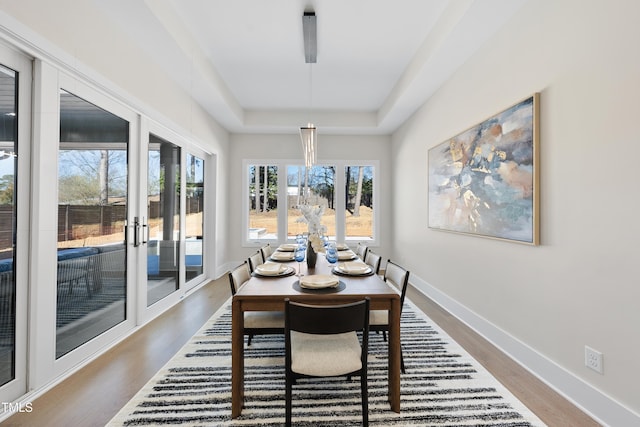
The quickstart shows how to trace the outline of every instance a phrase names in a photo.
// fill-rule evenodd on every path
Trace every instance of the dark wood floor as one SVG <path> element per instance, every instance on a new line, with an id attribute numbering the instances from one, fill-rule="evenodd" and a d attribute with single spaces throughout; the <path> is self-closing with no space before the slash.
<path id="1" fill-rule="evenodd" d="M 104 426 L 128 401 L 187 341 L 230 296 L 228 283 L 226 277 L 207 284 L 152 322 L 33 402 L 33 411 L 29 413 L 19 413 L 4 421 L 1 426 L 83 426 Z M 407 296 L 434 321 L 483 365 L 517 397 L 548 425 L 565 427 L 574 426 L 586 427 L 599 425 L 533 376 L 422 294 L 410 288 Z"/>

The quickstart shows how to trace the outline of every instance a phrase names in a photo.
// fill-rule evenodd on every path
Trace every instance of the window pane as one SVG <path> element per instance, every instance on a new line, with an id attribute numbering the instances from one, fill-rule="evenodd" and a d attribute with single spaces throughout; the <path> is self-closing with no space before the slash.
<path id="1" fill-rule="evenodd" d="M 186 276 L 187 281 L 203 273 L 203 223 L 204 201 L 204 160 L 188 153 L 186 157 L 187 168 L 186 175 L 187 179 L 186 194 L 186 252 L 185 256 Z"/>
<path id="2" fill-rule="evenodd" d="M 373 170 L 373 166 L 347 166 L 345 169 L 346 202 L 345 223 L 345 234 L 347 240 L 373 240 L 373 234 Z"/>
<path id="3" fill-rule="evenodd" d="M 15 270 L 15 229 L 17 217 L 15 209 L 16 168 L 17 156 L 16 110 L 17 100 L 17 84 L 15 72 L 0 66 L 0 92 L 3 98 L 0 120 L 0 254 L 0 386 L 9 382 L 15 378 L 15 302 L 16 295 Z"/>
<path id="4" fill-rule="evenodd" d="M 278 193 L 278 185 L 277 180 L 278 170 L 278 166 L 258 165 L 250 165 L 248 169 L 249 177 L 248 181 L 249 183 L 249 213 L 249 226 L 248 235 L 250 240 L 265 239 L 277 239 L 278 228 L 277 219 Z"/>
<path id="5" fill-rule="evenodd" d="M 58 215 L 56 357 L 58 358 L 111 328 L 125 319 L 126 275 L 126 252 L 124 228 L 127 215 L 127 172 L 128 122 L 72 94 L 62 91 L 60 95 L 60 146 L 58 164 Z"/>
<path id="6" fill-rule="evenodd" d="M 301 216 L 297 206 L 304 203 L 312 205 L 320 205 L 326 207 L 321 223 L 327 227 L 327 236 L 332 239 L 335 239 L 336 233 L 336 224 L 334 207 L 335 199 L 335 167 L 331 166 L 314 166 L 308 169 L 303 166 L 288 166 L 287 171 L 288 203 L 288 237 L 291 238 L 298 234 L 303 234 L 307 232 L 307 224 L 296 221 Z"/>
<path id="7" fill-rule="evenodd" d="M 179 212 L 180 200 L 178 187 L 180 172 L 180 147 L 164 140 L 150 133 L 149 137 L 148 182 L 148 217 L 149 239 L 147 245 L 147 305 L 149 306 L 175 291 L 179 286 L 179 245 L 180 241 L 179 220 Z"/>

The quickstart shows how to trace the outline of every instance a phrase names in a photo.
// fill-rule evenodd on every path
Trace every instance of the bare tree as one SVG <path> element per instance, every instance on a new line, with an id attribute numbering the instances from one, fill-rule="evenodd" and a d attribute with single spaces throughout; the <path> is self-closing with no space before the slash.
<path id="1" fill-rule="evenodd" d="M 268 182 L 269 184 L 268 177 L 268 166 L 264 166 L 264 176 L 263 183 L 264 181 L 263 194 L 263 212 L 267 212 L 268 208 L 268 186 L 269 188 Z"/>
<path id="2" fill-rule="evenodd" d="M 358 173 L 357 188 L 356 195 L 354 205 L 354 209 L 353 216 L 357 217 L 360 215 L 359 211 L 361 203 L 362 193 L 363 180 L 364 174 L 364 167 L 360 166 L 358 167 L 359 171 Z"/>
<path id="3" fill-rule="evenodd" d="M 255 208 L 257 214 L 261 211 L 260 196 L 261 192 L 260 187 L 260 166 L 255 166 L 254 174 L 255 186 L 254 194 L 255 202 Z"/>
<path id="4" fill-rule="evenodd" d="M 99 182 L 99 205 L 103 206 L 108 205 L 108 191 L 109 159 L 109 155 L 108 150 L 100 150 L 100 157 L 98 170 Z"/>

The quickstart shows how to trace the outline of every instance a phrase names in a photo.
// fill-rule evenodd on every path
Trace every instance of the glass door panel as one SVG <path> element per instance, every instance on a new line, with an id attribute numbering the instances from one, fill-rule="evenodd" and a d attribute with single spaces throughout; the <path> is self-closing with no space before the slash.
<path id="1" fill-rule="evenodd" d="M 60 135 L 58 185 L 57 301 L 56 308 L 56 358 L 59 358 L 125 320 L 126 316 L 126 239 L 125 232 L 128 204 L 128 154 L 129 122 L 102 109 L 66 91 L 60 91 Z"/>
<path id="2" fill-rule="evenodd" d="M 186 161 L 186 237 L 185 254 L 186 280 L 188 281 L 202 274 L 203 274 L 203 246 L 204 196 L 204 160 L 187 152 Z"/>
<path id="3" fill-rule="evenodd" d="M 180 172 L 181 151 L 180 147 L 150 133 L 149 137 L 147 195 L 148 216 L 147 271 L 147 306 L 151 305 L 170 294 L 179 288 L 180 268 Z"/>
<path id="4" fill-rule="evenodd" d="M 15 72 L 0 65 L 0 387 L 16 378 L 16 287 L 15 260 L 16 224 L 17 217 L 15 200 L 17 151 L 17 128 L 16 124 L 17 110 L 17 77 Z"/>

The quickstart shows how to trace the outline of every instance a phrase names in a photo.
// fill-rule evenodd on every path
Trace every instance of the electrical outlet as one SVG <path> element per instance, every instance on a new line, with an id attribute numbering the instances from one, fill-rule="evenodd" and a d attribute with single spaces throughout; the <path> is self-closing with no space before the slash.
<path id="1" fill-rule="evenodd" d="M 603 375 L 603 354 L 585 345 L 585 365 L 589 368 Z"/>

